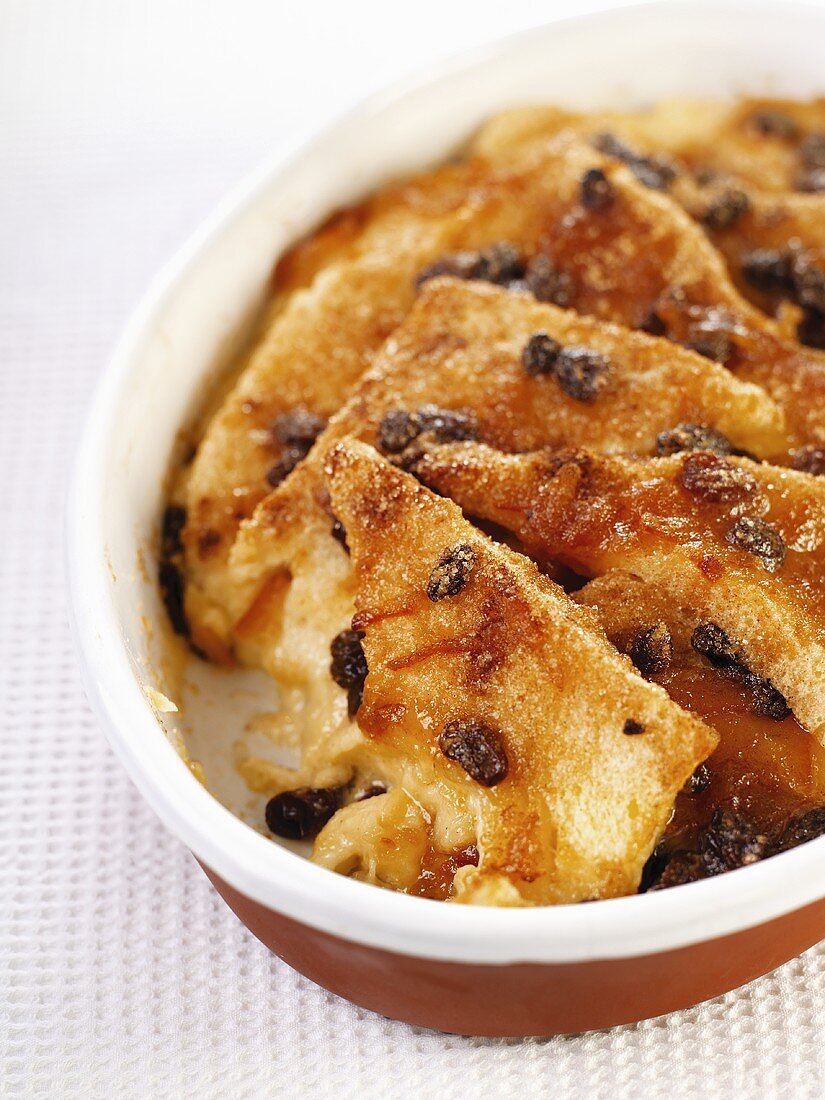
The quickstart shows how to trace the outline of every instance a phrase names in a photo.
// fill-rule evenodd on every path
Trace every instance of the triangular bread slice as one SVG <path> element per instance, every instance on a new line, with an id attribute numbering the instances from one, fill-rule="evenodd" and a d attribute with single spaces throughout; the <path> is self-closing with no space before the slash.
<path id="1" fill-rule="evenodd" d="M 356 577 L 356 613 L 353 626 L 361 631 L 369 671 L 358 718 L 378 761 L 401 770 L 404 789 L 426 812 L 438 837 L 441 817 L 465 816 L 479 851 L 478 866 L 460 871 L 459 898 L 469 901 L 490 897 L 490 884 L 509 883 L 525 903 L 561 903 L 625 894 L 636 890 L 644 863 L 663 830 L 677 792 L 716 743 L 714 732 L 671 702 L 663 690 L 644 681 L 593 626 L 589 617 L 525 558 L 490 540 L 465 521 L 456 505 L 431 493 L 364 444 L 346 441 L 331 451 L 326 468 L 332 507 L 344 524 Z M 457 546 L 471 565 L 459 589 L 433 599 L 433 572 Z M 472 728 L 495 740 L 499 766 L 493 778 L 483 762 L 457 763 Z M 453 755 L 443 748 L 449 728 Z"/>
<path id="2" fill-rule="evenodd" d="M 425 483 L 455 500 L 467 513 L 494 522 L 515 533 L 529 553 L 542 560 L 560 562 L 590 577 L 619 567 L 657 585 L 693 613 L 696 621 L 720 626 L 750 670 L 767 679 L 784 695 L 800 723 L 822 741 L 825 737 L 825 488 L 821 478 L 748 460 L 699 452 L 647 459 L 600 455 L 585 451 L 509 455 L 476 443 L 438 446 L 418 459 L 414 471 Z"/>

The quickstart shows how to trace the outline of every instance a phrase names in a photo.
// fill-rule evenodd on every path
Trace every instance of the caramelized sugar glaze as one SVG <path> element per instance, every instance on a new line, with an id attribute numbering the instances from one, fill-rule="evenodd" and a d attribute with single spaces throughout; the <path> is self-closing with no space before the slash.
<path id="1" fill-rule="evenodd" d="M 292 726 L 301 728 L 302 765 L 290 770 L 250 756 L 239 764 L 252 789 L 270 794 L 266 823 L 277 835 L 314 839 L 313 859 L 334 870 L 412 894 L 486 904 L 545 904 L 663 888 L 745 865 L 825 832 L 823 566 L 825 536 L 825 169 L 825 102 L 748 101 L 736 104 L 670 103 L 644 113 L 582 116 L 548 107 L 507 112 L 483 127 L 460 161 L 386 188 L 328 222 L 279 261 L 262 330 L 234 387 L 206 423 L 192 462 L 181 472 L 164 523 L 160 582 L 174 627 L 204 659 L 263 667 L 278 680 Z"/>

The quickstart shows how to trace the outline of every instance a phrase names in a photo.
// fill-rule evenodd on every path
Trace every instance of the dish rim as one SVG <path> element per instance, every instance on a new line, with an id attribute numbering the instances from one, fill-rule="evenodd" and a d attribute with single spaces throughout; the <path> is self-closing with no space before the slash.
<path id="1" fill-rule="evenodd" d="M 209 259 L 209 253 L 245 211 L 272 188 L 286 170 L 346 128 L 361 125 L 419 91 L 434 87 L 516 51 L 528 38 L 566 26 L 690 15 L 695 19 L 736 11 L 825 24 L 825 10 L 805 4 L 750 3 L 741 0 L 712 4 L 679 1 L 641 4 L 552 21 L 502 38 L 429 67 L 378 92 L 312 136 L 278 152 L 224 199 L 157 275 L 131 317 L 97 385 L 74 460 L 66 511 L 66 548 L 71 617 L 87 692 L 111 743 L 139 790 L 169 829 L 235 889 L 267 907 L 327 933 L 402 954 L 470 963 L 554 963 L 629 957 L 679 948 L 756 926 L 825 897 L 825 837 L 759 863 L 713 878 L 660 892 L 606 900 L 597 904 L 508 909 L 452 905 L 384 890 L 337 875 L 263 837 L 232 814 L 197 781 L 163 731 L 135 675 L 116 612 L 103 508 L 106 461 L 123 391 L 139 370 L 141 350 L 186 275 Z"/>

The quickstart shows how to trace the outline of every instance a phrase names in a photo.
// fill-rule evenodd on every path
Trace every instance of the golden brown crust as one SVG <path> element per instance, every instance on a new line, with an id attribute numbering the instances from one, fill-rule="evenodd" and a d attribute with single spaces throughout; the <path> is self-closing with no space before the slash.
<path id="1" fill-rule="evenodd" d="M 480 283 L 436 280 L 426 285 L 404 324 L 399 327 L 348 405 L 333 419 L 308 458 L 259 507 L 241 529 L 217 592 L 233 623 L 244 613 L 272 570 L 272 553 L 279 546 L 279 562 L 291 563 L 312 536 L 314 554 L 327 544 L 335 562 L 342 552 L 331 536 L 331 522 L 320 478 L 320 456 L 337 440 L 352 434 L 374 444 L 380 419 L 392 409 L 413 411 L 428 403 L 472 413 L 480 440 L 514 452 L 566 441 L 612 452 L 654 453 L 658 433 L 684 421 L 699 421 L 729 434 L 735 445 L 764 456 L 783 453 L 789 442 L 779 410 L 763 392 L 739 381 L 719 365 L 662 340 L 618 328 Z M 582 402 L 566 396 L 551 378 L 529 376 L 522 362 L 523 348 L 534 331 L 543 330 L 565 345 L 582 345 L 605 354 L 609 362 L 610 380 L 595 402 Z"/>
<path id="2" fill-rule="evenodd" d="M 770 680 L 784 694 L 799 721 L 821 741 L 825 736 L 825 705 L 820 688 L 825 678 L 825 484 L 809 475 L 732 457 L 720 458 L 706 452 L 647 459 L 605 456 L 586 451 L 508 455 L 468 442 L 435 448 L 416 463 L 416 473 L 425 483 L 453 498 L 468 513 L 497 523 L 514 532 L 532 556 L 561 562 L 590 577 L 615 569 L 627 570 L 664 589 L 679 605 L 690 608 L 694 622 L 717 622 L 741 648 L 751 669 Z"/>
<path id="3" fill-rule="evenodd" d="M 817 691 L 825 675 L 825 481 L 781 467 L 806 443 L 811 471 L 824 461 L 825 356 L 790 338 L 820 288 L 817 272 L 825 254 L 823 197 L 786 191 L 805 134 L 823 131 L 824 102 L 790 109 L 793 136 L 758 133 L 752 115 L 782 108 L 776 103 L 614 117 L 613 132 L 651 160 L 645 170 L 592 138 L 608 121 L 554 110 L 504 116 L 485 131 L 465 160 L 390 186 L 330 220 L 277 264 L 263 338 L 207 428 L 197 455 L 175 491 L 189 518 L 167 567 L 187 572 L 184 608 L 192 645 L 217 661 L 262 666 L 277 679 L 283 698 L 282 720 L 303 750 L 297 772 L 248 757 L 240 766 L 257 791 L 273 794 L 301 785 L 340 787 L 347 803 L 359 784 L 378 779 L 390 792 L 343 807 L 318 836 L 314 858 L 342 873 L 415 894 L 493 905 L 580 900 L 632 891 L 682 782 L 714 742 L 714 733 L 681 706 L 723 731 L 727 763 L 711 797 L 740 797 L 744 762 L 755 761 L 777 814 L 816 794 L 817 746 L 786 712 L 784 691 L 801 721 L 825 742 L 825 708 Z M 519 254 L 499 285 L 432 276 L 417 290 L 415 275 L 444 254 L 510 240 Z M 804 280 L 808 301 L 784 302 L 790 276 L 755 283 L 743 260 L 756 247 L 784 253 L 789 237 L 799 237 L 791 290 Z M 337 635 L 353 629 L 353 613 L 370 661 L 363 703 L 333 668 Z M 727 631 L 740 665 L 722 673 L 692 644 L 696 625 L 708 620 Z M 670 655 L 669 669 L 637 645 L 639 616 Z M 734 187 L 748 193 L 732 220 L 707 214 Z M 701 440 L 721 453 L 652 458 Z M 617 650 L 630 653 L 671 695 L 641 680 Z M 756 721 L 746 697 L 755 682 L 768 700 Z M 593 576 L 572 601 L 549 577 L 574 587 Z M 494 543 L 462 517 L 458 506 L 498 539 Z M 404 469 L 456 500 L 437 499 Z M 542 289 L 574 310 L 538 303 Z M 727 456 L 732 451 L 777 463 L 773 467 Z M 479 273 L 464 257 L 445 269 Z M 685 825 L 683 793 L 674 819 Z M 677 158 L 675 175 L 658 156 Z"/>
<path id="4" fill-rule="evenodd" d="M 716 740 L 711 730 L 672 704 L 663 691 L 639 679 L 559 588 L 542 576 L 530 561 L 492 542 L 471 527 L 454 504 L 434 496 L 365 445 L 347 441 L 330 452 L 327 469 L 333 508 L 344 522 L 357 579 L 356 623 L 363 631 L 369 672 L 358 721 L 381 753 L 424 762 L 429 782 L 406 787 L 437 824 L 443 803 L 463 804 L 476 821 L 480 860 L 475 883 L 487 875 L 508 877 L 524 900 L 543 904 L 628 893 L 637 886 L 643 864 L 666 823 L 673 797 Z M 506 777 L 491 788 L 478 783 L 439 750 L 438 736 L 448 722 L 473 718 L 499 730 L 510 767 Z M 456 596 L 434 603 L 426 594 L 428 576 L 444 548 L 460 543 L 471 546 L 476 561 L 469 580 Z M 630 717 L 645 727 L 642 735 L 628 737 L 623 728 Z"/>
<path id="5" fill-rule="evenodd" d="M 186 546 L 188 581 L 202 592 L 201 604 L 218 603 L 226 554 L 239 524 L 267 491 L 266 470 L 284 456 L 284 448 L 270 430 L 275 414 L 302 407 L 325 419 L 337 408 L 386 335 L 399 323 L 414 300 L 413 276 L 425 263 L 444 251 L 508 237 L 528 254 L 541 250 L 571 278 L 571 303 L 579 312 L 638 328 L 655 312 L 673 340 L 695 343 L 696 329 L 720 331 L 732 350 L 726 365 L 739 377 L 762 385 L 784 410 L 791 433 L 798 442 L 825 439 L 820 409 L 825 402 L 825 356 L 779 337 L 779 329 L 740 298 L 727 276 L 723 262 L 696 225 L 669 199 L 640 185 L 625 167 L 610 162 L 571 134 L 566 134 L 497 172 L 470 161 L 475 185 L 462 191 L 454 174 L 447 185 L 423 176 L 412 199 L 401 189 L 407 205 L 390 206 L 345 251 L 344 257 L 322 269 L 308 287 L 292 294 L 205 436 L 188 477 Z M 610 210 L 601 213 L 584 208 L 580 183 L 586 171 L 603 164 L 617 197 Z"/>
<path id="6" fill-rule="evenodd" d="M 697 172 L 713 171 L 764 192 L 793 192 L 800 168 L 800 147 L 807 137 L 825 132 L 825 97 L 805 102 L 766 98 L 750 98 L 734 102 L 693 100 L 662 100 L 653 108 L 635 112 L 601 112 L 585 115 L 552 107 L 523 107 L 501 112 L 481 128 L 469 147 L 471 153 L 494 159 L 512 154 L 513 150 L 543 140 L 567 127 L 585 127 L 592 133 L 610 132 L 639 147 L 643 153 L 658 152 L 668 154 Z M 774 128 L 761 124 L 760 117 L 774 116 Z M 784 116 L 784 128 L 778 116 Z"/>
<path id="7" fill-rule="evenodd" d="M 825 155 L 819 144 L 825 131 L 825 98 L 804 104 L 778 100 L 746 100 L 733 105 L 695 101 L 665 101 L 652 110 L 629 113 L 578 114 L 551 107 L 521 108 L 503 112 L 483 127 L 469 147 L 475 155 L 509 159 L 567 130 L 608 151 L 612 139 L 618 154 L 642 159 L 641 174 L 645 179 L 644 157 L 653 164 L 647 169 L 651 182 L 657 182 L 656 166 L 661 160 L 666 170 L 661 187 L 697 221 L 726 258 L 732 278 L 745 297 L 774 313 L 783 296 L 776 288 L 767 290 L 744 273 L 748 258 L 755 250 L 786 250 L 791 242 L 807 251 L 809 261 L 822 267 L 825 260 L 825 170 L 806 167 L 805 143 L 816 143 L 816 162 Z M 793 132 L 764 132 L 753 122 L 761 118 L 782 120 Z M 794 337 L 797 314 L 788 334 Z"/>

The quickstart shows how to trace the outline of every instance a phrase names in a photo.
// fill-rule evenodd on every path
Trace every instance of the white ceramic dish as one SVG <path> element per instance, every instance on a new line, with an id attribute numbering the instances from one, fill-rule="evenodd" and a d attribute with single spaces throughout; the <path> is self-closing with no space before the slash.
<path id="1" fill-rule="evenodd" d="M 206 380 L 242 337 L 263 297 L 267 277 L 278 254 L 333 210 L 367 193 L 387 179 L 441 159 L 495 110 L 518 103 L 547 101 L 585 108 L 636 104 L 678 94 L 711 96 L 766 92 L 804 96 L 825 92 L 825 9 L 786 5 L 664 3 L 575 19 L 519 34 L 371 100 L 298 150 L 267 165 L 214 215 L 161 274 L 136 312 L 101 380 L 77 457 L 68 507 L 68 559 L 74 621 L 90 696 L 112 744 L 135 782 L 164 822 L 214 874 L 238 912 L 251 905 L 298 928 L 395 959 L 445 962 L 489 975 L 523 963 L 557 982 L 581 963 L 662 959 L 761 927 L 778 929 L 777 919 L 807 913 L 805 931 L 782 932 L 787 947 L 705 986 L 636 1008 L 538 1024 L 537 1032 L 600 1025 L 688 1003 L 761 972 L 825 935 L 825 838 L 751 867 L 685 887 L 586 906 L 505 910 L 453 906 L 379 890 L 329 873 L 259 834 L 230 813 L 197 782 L 162 728 L 147 696 L 154 657 L 142 618 L 162 615 L 152 579 L 136 567 L 137 555 L 150 545 L 162 507 L 162 489 L 176 433 L 198 407 Z M 519 1022 L 486 1025 L 471 1013 L 446 1015 L 393 1005 L 317 970 L 261 926 L 252 929 L 316 979 L 382 1011 L 447 1027 L 517 1033 L 532 1029 Z"/>

